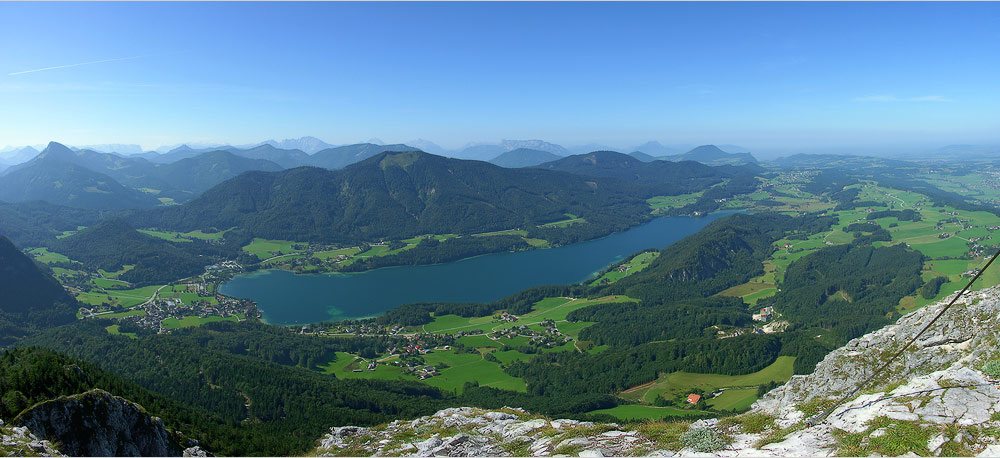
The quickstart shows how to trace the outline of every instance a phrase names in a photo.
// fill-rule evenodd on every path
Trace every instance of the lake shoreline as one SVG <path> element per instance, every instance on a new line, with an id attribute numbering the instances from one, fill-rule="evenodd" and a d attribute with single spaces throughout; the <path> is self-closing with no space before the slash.
<path id="1" fill-rule="evenodd" d="M 697 217 L 683 216 L 661 216 L 641 225 L 591 240 L 551 248 L 489 253 L 436 264 L 387 266 L 360 272 L 329 272 L 302 274 L 283 269 L 264 269 L 236 276 L 219 287 L 222 294 L 255 300 L 267 323 L 279 325 L 301 325 L 319 322 L 370 318 L 407 303 L 430 302 L 489 302 L 531 287 L 549 284 L 574 284 L 588 281 L 608 267 L 637 252 L 652 248 L 662 248 L 698 231 L 710 222 L 740 211 L 723 211 Z"/>

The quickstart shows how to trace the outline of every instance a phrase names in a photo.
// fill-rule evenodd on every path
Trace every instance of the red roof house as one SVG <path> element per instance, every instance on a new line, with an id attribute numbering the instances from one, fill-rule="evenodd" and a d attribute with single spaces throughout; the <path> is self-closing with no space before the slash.
<path id="1" fill-rule="evenodd" d="M 690 394 L 687 399 L 687 402 L 692 404 L 696 404 L 701 400 L 701 396 L 696 394 Z"/>

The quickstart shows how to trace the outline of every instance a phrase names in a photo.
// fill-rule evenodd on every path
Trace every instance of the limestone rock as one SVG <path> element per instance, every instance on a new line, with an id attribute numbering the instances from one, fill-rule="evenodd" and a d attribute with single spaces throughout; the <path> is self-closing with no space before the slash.
<path id="1" fill-rule="evenodd" d="M 60 451 L 71 456 L 181 456 L 183 450 L 172 435 L 167 431 L 161 419 L 151 416 L 139 405 L 101 390 L 96 389 L 78 395 L 66 396 L 40 403 L 21 413 L 14 419 L 14 423 L 24 427 L 37 437 L 60 444 Z"/>

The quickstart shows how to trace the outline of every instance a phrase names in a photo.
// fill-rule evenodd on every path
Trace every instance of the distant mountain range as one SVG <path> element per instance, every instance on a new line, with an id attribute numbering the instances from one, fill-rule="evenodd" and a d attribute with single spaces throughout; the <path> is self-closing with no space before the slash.
<path id="1" fill-rule="evenodd" d="M 327 148 L 310 155 L 298 149 L 280 149 L 268 143 L 245 149 L 228 146 L 224 147 L 194 148 L 182 145 L 165 153 L 149 152 L 128 156 L 83 149 L 76 150 L 53 141 L 32 159 L 17 165 L 0 164 L 0 200 L 14 202 L 37 200 L 79 208 L 108 209 L 138 208 L 158 205 L 162 202 L 181 203 L 226 180 L 248 171 L 275 171 L 304 166 L 338 169 L 386 151 L 407 151 L 417 149 L 407 145 L 377 145 L 368 143 Z"/>
<path id="2" fill-rule="evenodd" d="M 76 150 L 88 150 L 106 153 L 111 153 L 125 156 L 139 154 L 144 152 L 141 146 L 137 144 L 98 144 L 96 145 L 92 145 L 72 146 L 71 149 Z"/>
<path id="3" fill-rule="evenodd" d="M 22 163 L 38 155 L 39 150 L 31 146 L 26 146 L 18 148 L 11 148 L 7 149 L 2 153 L 0 153 L 0 157 L 7 165 L 14 165 Z"/>
<path id="4" fill-rule="evenodd" d="M 570 153 L 567 149 L 559 145 L 539 140 L 503 140 L 497 144 L 478 144 L 470 145 L 458 152 L 450 155 L 457 158 L 487 161 L 503 153 L 519 149 L 528 149 L 547 152 L 559 156 L 564 156 Z"/>
<path id="5" fill-rule="evenodd" d="M 511 168 L 529 167 L 560 159 L 561 156 L 545 151 L 536 150 L 524 148 L 520 148 L 503 153 L 489 161 L 489 162 L 502 167 Z"/>
<path id="6" fill-rule="evenodd" d="M 156 198 L 132 188 L 125 187 L 110 176 L 77 164 L 74 160 L 65 160 L 73 157 L 77 154 L 63 145 L 52 142 L 42 153 L 27 163 L 9 168 L 0 179 L 0 201 L 17 202 L 40 200 L 56 204 L 82 208 L 103 209 L 121 209 L 153 206 L 159 204 Z M 93 152 L 93 154 L 119 158 L 110 154 Z"/>
<path id="7" fill-rule="evenodd" d="M 760 171 L 760 167 L 752 166 L 748 168 L 732 167 L 713 167 L 694 161 L 680 161 L 676 162 L 660 160 L 645 162 L 633 156 L 611 151 L 599 151 L 591 153 L 571 156 L 536 166 L 543 169 L 561 171 L 579 175 L 614 178 L 640 185 L 647 190 L 647 195 L 665 194 L 670 195 L 691 192 L 702 189 L 737 175 L 752 175 Z"/>
<path id="8" fill-rule="evenodd" d="M 295 139 L 287 139 L 279 141 L 273 140 L 267 140 L 255 146 L 269 145 L 279 149 L 290 150 L 299 150 L 305 153 L 310 154 L 326 149 L 331 148 L 334 146 L 314 137 L 308 136 Z"/>

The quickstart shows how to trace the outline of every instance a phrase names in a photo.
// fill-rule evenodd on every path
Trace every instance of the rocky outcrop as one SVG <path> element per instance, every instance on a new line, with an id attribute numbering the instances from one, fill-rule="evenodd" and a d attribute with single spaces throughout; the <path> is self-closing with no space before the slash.
<path id="1" fill-rule="evenodd" d="M 997 354 L 1000 323 L 1000 289 L 990 288 L 965 295 L 881 376 L 867 389 L 882 390 L 913 377 L 951 368 L 957 370 L 962 367 L 979 367 L 989 358 Z M 943 301 L 918 310 L 902 317 L 894 324 L 851 341 L 846 345 L 828 354 L 811 375 L 795 376 L 783 386 L 769 393 L 755 405 L 756 410 L 781 417 L 793 415 L 799 405 L 815 400 L 844 395 L 871 375 L 873 371 L 922 329 L 947 303 Z"/>
<path id="2" fill-rule="evenodd" d="M 14 419 L 14 423 L 30 431 L 34 436 L 59 444 L 59 451 L 70 456 L 181 456 L 184 450 L 178 443 L 177 438 L 166 429 L 161 419 L 150 415 L 140 406 L 132 402 L 99 389 L 95 389 L 78 395 L 61 397 L 40 403 L 21 413 Z"/>
<path id="3" fill-rule="evenodd" d="M 946 302 L 931 305 L 904 316 L 897 323 L 854 340 L 828 355 L 809 376 L 796 376 L 755 403 L 748 414 L 717 420 L 700 420 L 690 424 L 648 423 L 625 429 L 618 425 L 547 419 L 510 408 L 493 411 L 469 408 L 448 409 L 413 421 L 398 421 L 377 428 L 339 427 L 323 438 L 317 453 L 323 456 L 712 456 L 740 457 L 755 456 L 1000 456 L 1000 381 L 981 371 L 986 362 L 1000 359 L 1000 286 L 968 294 L 959 301 L 871 385 L 833 411 L 826 420 L 813 424 L 806 421 L 869 377 L 877 367 L 934 318 Z"/>
<path id="4" fill-rule="evenodd" d="M 573 420 L 553 420 L 529 414 L 520 409 L 508 408 L 490 411 L 474 408 L 462 407 L 442 410 L 433 415 L 409 421 L 396 421 L 377 428 L 364 428 L 352 426 L 332 428 L 330 433 L 321 439 L 317 454 L 321 456 L 533 456 L 606 456 L 673 455 L 667 450 L 657 450 L 657 443 L 638 431 L 624 431 L 614 424 L 598 424 Z"/>
<path id="5" fill-rule="evenodd" d="M 35 436 L 25 427 L 12 427 L 4 426 L 3 420 L 0 420 L 0 456 L 10 457 L 15 456 L 65 456 L 55 449 L 50 442 L 44 440 L 40 440 Z"/>

